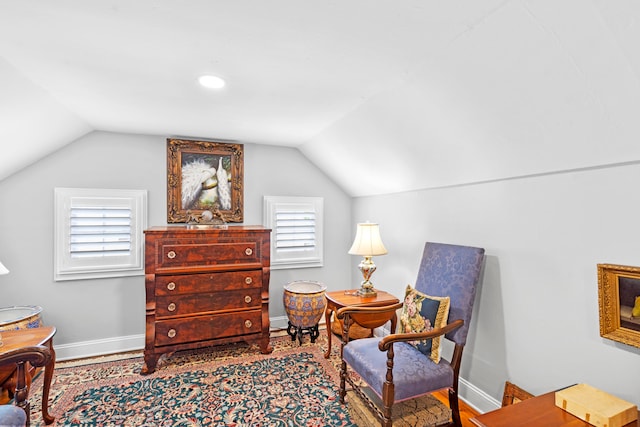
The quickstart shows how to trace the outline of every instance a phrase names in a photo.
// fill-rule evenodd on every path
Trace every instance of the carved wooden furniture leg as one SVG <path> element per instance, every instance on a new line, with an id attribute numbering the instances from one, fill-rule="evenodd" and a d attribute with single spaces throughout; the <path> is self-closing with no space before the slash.
<path id="1" fill-rule="evenodd" d="M 14 396 L 16 405 L 24 410 L 27 418 L 27 426 L 30 422 L 30 404 L 28 398 L 29 389 L 28 389 L 26 377 L 26 369 L 24 360 L 16 363 L 16 387 Z"/>
<path id="2" fill-rule="evenodd" d="M 462 424 L 459 412 L 459 404 L 457 391 L 450 387 L 449 392 L 449 397 L 450 407 L 452 411 L 452 422 L 455 427 L 462 427 Z"/>
<path id="3" fill-rule="evenodd" d="M 327 334 L 327 349 L 324 355 L 324 358 L 327 359 L 330 357 L 332 342 L 331 319 L 334 309 L 328 302 L 325 312 L 325 322 Z"/>
<path id="4" fill-rule="evenodd" d="M 55 417 L 49 414 L 48 409 L 48 404 L 50 388 L 52 380 L 55 367 L 55 358 L 56 356 L 52 341 L 51 339 L 48 344 L 52 356 L 50 362 L 45 366 L 44 371 L 44 379 L 42 399 L 42 413 L 44 422 L 48 425 L 54 423 Z"/>
<path id="5" fill-rule="evenodd" d="M 143 375 L 151 374 L 155 371 L 159 355 L 156 354 L 149 351 L 144 351 L 144 363 L 141 369 L 140 373 Z"/>

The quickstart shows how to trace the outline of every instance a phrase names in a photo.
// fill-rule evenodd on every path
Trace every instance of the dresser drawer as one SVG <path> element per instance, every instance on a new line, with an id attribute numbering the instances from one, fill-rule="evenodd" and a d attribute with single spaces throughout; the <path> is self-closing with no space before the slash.
<path id="1" fill-rule="evenodd" d="M 158 247 L 156 251 L 157 255 L 156 263 L 158 269 L 165 269 L 191 267 L 228 266 L 243 264 L 261 265 L 260 242 L 254 240 L 222 242 L 213 242 L 209 240 L 197 240 L 187 243 L 176 240 L 161 240 L 156 243 Z"/>
<path id="2" fill-rule="evenodd" d="M 174 319 L 161 321 L 157 321 L 155 325 L 155 346 L 172 345 L 198 341 L 203 341 L 220 338 L 257 333 L 261 332 L 261 310 L 249 310 L 242 312 L 216 315 L 200 316 L 196 316 L 183 319 Z"/>
<path id="3" fill-rule="evenodd" d="M 156 317 L 168 317 L 190 315 L 225 310 L 260 308 L 262 303 L 261 296 L 261 289 L 256 288 L 244 290 L 233 290 L 224 292 L 202 293 L 183 295 L 157 297 L 156 302 Z"/>
<path id="4" fill-rule="evenodd" d="M 155 295 L 159 296 L 211 292 L 239 289 L 262 288 L 262 270 L 249 270 L 244 271 L 209 273 L 182 275 L 156 276 L 155 285 Z"/>

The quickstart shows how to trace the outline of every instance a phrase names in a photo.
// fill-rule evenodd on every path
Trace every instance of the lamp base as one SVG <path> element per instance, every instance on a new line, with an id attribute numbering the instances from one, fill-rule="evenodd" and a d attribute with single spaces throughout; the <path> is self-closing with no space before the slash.
<path id="1" fill-rule="evenodd" d="M 364 279 L 361 283 L 361 288 L 355 294 L 362 297 L 375 297 L 377 294 L 370 279 L 371 276 L 376 269 L 376 265 L 372 262 L 371 256 L 365 256 L 361 262 L 358 266 L 362 274 Z"/>
<path id="2" fill-rule="evenodd" d="M 377 296 L 377 292 L 372 288 L 363 288 L 365 287 L 358 289 L 355 293 L 355 295 L 366 298 L 367 297 L 373 297 Z"/>

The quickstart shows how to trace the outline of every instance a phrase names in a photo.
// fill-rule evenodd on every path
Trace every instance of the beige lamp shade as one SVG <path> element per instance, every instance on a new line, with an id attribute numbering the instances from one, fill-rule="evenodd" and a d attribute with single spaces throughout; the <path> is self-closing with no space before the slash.
<path id="1" fill-rule="evenodd" d="M 366 222 L 368 223 L 358 223 L 355 239 L 348 253 L 353 255 L 370 256 L 375 256 L 384 255 L 388 253 L 381 239 L 379 229 L 379 224 Z"/>

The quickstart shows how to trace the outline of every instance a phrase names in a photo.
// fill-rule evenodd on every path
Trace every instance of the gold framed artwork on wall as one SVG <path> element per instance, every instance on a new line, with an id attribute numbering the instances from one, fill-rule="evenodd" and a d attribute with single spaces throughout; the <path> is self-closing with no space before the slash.
<path id="1" fill-rule="evenodd" d="M 640 347 L 640 267 L 627 266 L 610 264 L 598 264 L 598 282 L 599 302 L 600 336 L 636 347 Z"/>
<path id="2" fill-rule="evenodd" d="M 243 144 L 209 141 L 202 141 L 168 138 L 167 143 L 167 223 L 186 223 L 190 217 L 197 216 L 206 211 L 214 212 L 224 218 L 225 222 L 243 222 Z"/>

